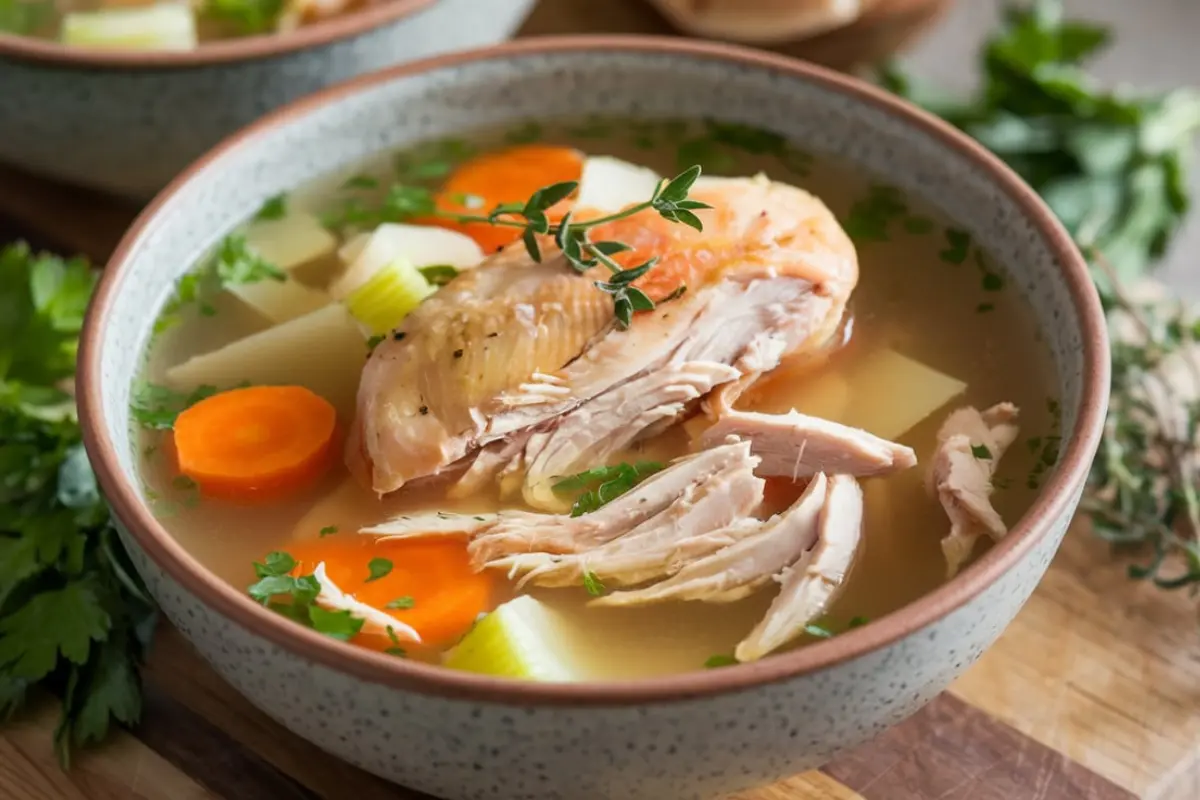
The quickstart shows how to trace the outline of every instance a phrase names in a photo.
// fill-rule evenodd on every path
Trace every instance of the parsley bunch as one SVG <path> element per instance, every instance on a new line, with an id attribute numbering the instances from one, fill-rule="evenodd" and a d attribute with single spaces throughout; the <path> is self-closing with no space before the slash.
<path id="1" fill-rule="evenodd" d="M 0 249 L 0 713 L 7 718 L 21 706 L 29 691 L 41 685 L 60 696 L 63 714 L 54 736 L 60 759 L 67 764 L 72 746 L 103 739 L 113 719 L 128 725 L 139 719 L 141 704 L 139 668 L 156 620 L 153 606 L 123 554 L 84 451 L 71 392 L 79 331 L 96 279 L 86 262 L 33 253 L 20 243 Z"/>
<path id="2" fill-rule="evenodd" d="M 1189 207 L 1188 172 L 1193 138 L 1200 127 L 1200 95 L 1186 88 L 1148 97 L 1102 88 L 1083 68 L 1111 39 L 1111 32 L 1104 27 L 1064 18 L 1060 0 L 1037 0 L 1028 4 L 1007 4 L 1002 28 L 986 42 L 982 52 L 983 83 L 976 97 L 953 99 L 891 67 L 883 72 L 883 85 L 955 124 L 1002 158 L 1043 196 L 1082 248 L 1103 252 L 1121 279 L 1128 280 L 1146 271 L 1163 253 Z"/>

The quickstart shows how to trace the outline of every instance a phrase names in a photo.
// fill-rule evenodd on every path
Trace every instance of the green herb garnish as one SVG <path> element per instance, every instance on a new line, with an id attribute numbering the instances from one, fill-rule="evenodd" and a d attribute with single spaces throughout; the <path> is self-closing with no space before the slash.
<path id="1" fill-rule="evenodd" d="M 393 568 L 393 562 L 389 559 L 378 557 L 373 557 L 368 564 L 369 576 L 363 581 L 368 583 L 382 578 L 390 574 Z"/>
<path id="2" fill-rule="evenodd" d="M 602 596 L 606 590 L 605 586 L 595 573 L 589 570 L 585 570 L 583 574 L 583 585 L 587 593 L 594 597 Z"/>
<path id="3" fill-rule="evenodd" d="M 890 240 L 889 226 L 894 222 L 902 222 L 908 215 L 908 205 L 903 193 L 894 187 L 879 185 L 873 185 L 866 197 L 854 203 L 845 222 L 844 227 L 847 234 L 855 243 L 878 242 Z"/>
<path id="4" fill-rule="evenodd" d="M 971 249 L 971 238 L 969 233 L 954 228 L 945 229 L 946 247 L 938 253 L 939 258 L 948 264 L 959 265 L 965 263 Z"/>
<path id="5" fill-rule="evenodd" d="M 408 652 L 401 646 L 401 642 L 396 635 L 393 626 L 389 625 L 385 627 L 391 646 L 384 651 L 386 654 L 398 657 L 406 657 Z"/>
<path id="6" fill-rule="evenodd" d="M 991 460 L 992 456 L 991 452 L 987 446 L 981 444 L 979 445 L 972 445 L 971 450 L 973 457 L 979 460 Z"/>
<path id="7" fill-rule="evenodd" d="M 200 401 L 216 394 L 218 390 L 216 386 L 202 385 L 188 393 L 177 392 L 161 385 L 149 382 L 138 382 L 132 389 L 131 414 L 134 421 L 143 427 L 156 430 L 164 430 L 171 429 L 180 413 Z"/>
<path id="8" fill-rule="evenodd" d="M 708 658 L 704 663 L 704 667 L 708 669 L 718 668 L 737 665 L 739 663 L 733 655 L 723 654 L 718 654 Z"/>
<path id="9" fill-rule="evenodd" d="M 1105 253 L 1120 278 L 1128 279 L 1141 273 L 1162 254 L 1188 208 L 1187 175 L 1194 135 L 1200 128 L 1200 95 L 1186 89 L 1148 96 L 1104 89 L 1084 71 L 1085 63 L 1111 41 L 1111 33 L 1105 27 L 1065 19 L 1060 1 L 1040 0 L 1027 4 L 1007 3 L 1001 29 L 987 41 L 982 53 L 983 84 L 974 97 L 952 99 L 891 67 L 883 72 L 885 86 L 947 119 L 996 153 L 1037 190 L 1061 219 L 1080 246 Z"/>
<path id="10" fill-rule="evenodd" d="M 61 699 L 61 718 L 54 735 L 56 753 L 65 766 L 74 747 L 103 739 L 113 720 L 130 726 L 142 713 L 139 668 L 157 620 L 154 607 L 121 548 L 82 445 L 70 388 L 82 319 L 96 279 L 84 259 L 64 260 L 18 244 L 0 248 L 0 440 L 0 718 L 7 718 L 23 705 L 28 692 L 41 687 Z"/>
<path id="11" fill-rule="evenodd" d="M 326 536 L 338 533 L 339 529 L 337 525 L 330 525 L 321 528 L 319 532 L 319 538 L 323 538 Z"/>
<path id="12" fill-rule="evenodd" d="M 453 266 L 447 265 L 432 265 L 430 266 L 420 267 L 419 271 L 431 285 L 438 286 L 444 286 L 459 275 L 459 270 Z"/>
<path id="13" fill-rule="evenodd" d="M 266 200 L 260 208 L 255 217 L 256 220 L 267 221 L 279 220 L 283 218 L 287 215 L 288 205 L 288 199 L 286 193 L 281 193 Z"/>
<path id="14" fill-rule="evenodd" d="M 822 625 L 815 623 L 811 623 L 804 626 L 804 632 L 809 635 L 818 638 L 831 638 L 836 634 L 828 628 Z"/>
<path id="15" fill-rule="evenodd" d="M 200 16 L 229 26 L 242 35 L 262 34 L 274 31 L 285 8 L 285 0 L 206 0 L 200 11 Z"/>
<path id="16" fill-rule="evenodd" d="M 347 641 L 359 633 L 364 623 L 363 619 L 354 617 L 349 610 L 328 610 L 314 604 L 309 606 L 308 611 L 311 627 L 318 632 L 340 641 Z"/>
<path id="17" fill-rule="evenodd" d="M 414 607 L 415 603 L 415 599 L 411 596 L 401 596 L 387 603 L 385 607 L 387 609 L 410 609 Z"/>
<path id="18" fill-rule="evenodd" d="M 364 621 L 355 617 L 347 610 L 329 610 L 316 605 L 315 601 L 320 592 L 320 585 L 314 574 L 295 576 L 290 574 L 298 564 L 291 555 L 282 551 L 276 551 L 267 555 L 263 562 L 253 564 L 259 580 L 248 588 L 248 594 L 263 605 L 280 614 L 330 637 L 345 642 L 360 631 Z"/>
<path id="19" fill-rule="evenodd" d="M 560 494 L 583 491 L 573 504 L 571 516 L 576 517 L 596 510 L 633 488 L 646 478 L 665 468 L 661 462 L 643 461 L 632 464 L 624 462 L 615 465 L 599 467 L 559 479 L 552 486 L 553 491 Z"/>
<path id="20" fill-rule="evenodd" d="M 263 258 L 249 246 L 244 234 L 236 233 L 224 238 L 213 255 L 198 268 L 182 276 L 177 283 L 175 292 L 167 302 L 155 325 L 155 332 L 159 333 L 178 323 L 185 308 L 195 303 L 202 314 L 211 316 L 216 311 L 210 303 L 222 289 L 233 286 L 257 283 L 266 280 L 284 281 L 288 279 L 285 272 Z"/>
<path id="21" fill-rule="evenodd" d="M 0 0 L 0 32 L 22 35 L 32 35 L 45 28 L 55 19 L 55 4 L 50 0 Z"/>

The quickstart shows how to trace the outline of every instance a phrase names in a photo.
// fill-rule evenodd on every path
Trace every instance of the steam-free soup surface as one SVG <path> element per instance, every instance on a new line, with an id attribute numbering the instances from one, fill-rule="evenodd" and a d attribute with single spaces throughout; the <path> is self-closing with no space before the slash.
<path id="1" fill-rule="evenodd" d="M 807 190 L 825 202 L 855 241 L 861 275 L 829 356 L 787 360 L 738 399 L 737 407 L 776 414 L 798 409 L 858 427 L 913 448 L 919 467 L 861 480 L 866 509 L 858 553 L 843 592 L 796 643 L 802 646 L 895 611 L 946 580 L 946 563 L 939 543 L 951 527 L 946 512 L 925 486 L 926 465 L 937 447 L 937 430 L 951 410 L 965 405 L 983 409 L 1005 400 L 1021 408 L 1021 437 L 999 463 L 992 502 L 1010 527 L 1028 507 L 1057 451 L 1057 404 L 1051 396 L 1046 349 L 1008 276 L 965 233 L 926 206 L 837 161 L 809 156 L 747 129 L 722 129 L 697 123 L 596 120 L 580 125 L 545 126 L 533 123 L 463 140 L 431 142 L 322 180 L 274 202 L 245 230 L 252 250 L 257 242 L 263 257 L 287 252 L 282 240 L 315 242 L 287 278 L 317 313 L 330 298 L 323 293 L 345 268 L 334 249 L 378 222 L 378 210 L 396 201 L 392 185 L 439 187 L 468 156 L 530 143 L 571 146 L 588 155 L 610 155 L 668 176 L 695 162 L 712 174 L 748 177 L 757 173 Z M 468 497 L 448 497 L 449 477 L 416 481 L 381 499 L 350 472 L 341 456 L 314 484 L 270 502 L 234 502 L 206 496 L 178 472 L 169 431 L 144 427 L 152 411 L 177 408 L 188 401 L 142 388 L 133 414 L 143 450 L 142 474 L 156 512 L 175 538 L 208 569 L 241 590 L 260 578 L 255 569 L 271 551 L 289 552 L 356 536 L 366 565 L 372 540 L 356 531 L 397 515 L 428 511 L 473 515 L 526 507 L 518 496 L 501 498 L 495 482 Z M 769 608 L 778 584 L 772 582 L 744 599 L 729 603 L 677 602 L 626 608 L 588 607 L 596 587 L 533 588 L 527 591 L 560 617 L 550 648 L 570 653 L 576 679 L 620 679 L 687 671 L 720 664 Z M 335 405 L 340 435 L 354 425 L 354 401 L 370 342 L 343 359 L 328 335 L 280 352 L 266 347 L 210 374 L 171 372 L 192 359 L 273 327 L 271 318 L 233 291 L 211 291 L 198 302 L 171 302 L 148 351 L 143 380 L 185 395 L 201 381 L 225 390 L 241 383 L 305 384 Z M 663 463 L 689 452 L 691 423 L 678 424 L 624 452 L 618 461 Z M 782 511 L 797 498 L 807 481 L 771 478 L 765 495 L 768 511 Z M 517 588 L 501 574 L 494 579 L 484 613 L 515 596 Z M 437 662 L 454 646 L 455 639 L 432 647 L 403 646 L 404 656 Z M 393 591 L 403 607 L 405 590 L 385 577 L 370 589 L 373 597 Z M 329 241 L 312 220 L 316 216 L 333 227 Z"/>

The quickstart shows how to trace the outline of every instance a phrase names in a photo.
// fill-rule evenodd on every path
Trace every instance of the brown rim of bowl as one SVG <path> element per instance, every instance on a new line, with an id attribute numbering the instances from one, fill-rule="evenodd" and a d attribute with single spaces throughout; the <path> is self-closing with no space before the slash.
<path id="1" fill-rule="evenodd" d="M 205 43 L 186 51 L 144 52 L 73 47 L 42 39 L 0 33 L 0 58 L 10 58 L 60 67 L 119 69 L 184 69 L 274 57 L 304 49 L 328 44 L 357 35 L 432 6 L 438 0 L 381 0 L 378 4 L 285 32 L 257 35 Z"/>
<path id="2" fill-rule="evenodd" d="M 1074 493 L 1082 486 L 1098 443 L 1107 400 L 1109 367 L 1105 319 L 1085 263 L 1064 228 L 1035 193 L 995 156 L 947 124 L 874 87 L 829 70 L 776 55 L 730 45 L 654 37 L 602 35 L 532 39 L 423 60 L 352 80 L 284 107 L 225 140 L 181 174 L 143 211 L 120 243 L 100 281 L 85 322 L 79 358 L 78 392 L 85 444 L 109 503 L 148 557 L 191 594 L 229 620 L 293 654 L 360 679 L 420 693 L 479 701 L 524 705 L 621 705 L 682 700 L 742 690 L 825 669 L 894 643 L 955 611 L 991 585 L 1050 533 L 1051 521 L 1067 513 Z M 912 603 L 869 624 L 812 645 L 743 665 L 639 680 L 548 684 L 496 678 L 407 661 L 330 639 L 267 610 L 211 573 L 180 547 L 140 499 L 132 482 L 122 476 L 113 442 L 103 423 L 99 343 L 122 265 L 159 212 L 190 179 L 225 154 L 275 126 L 367 87 L 439 68 L 484 60 L 581 50 L 667 54 L 729 62 L 793 76 L 845 94 L 898 117 L 980 164 L 1033 221 L 1060 263 L 1082 326 L 1083 380 L 1082 407 L 1057 471 L 1009 535 L 955 578 Z"/>

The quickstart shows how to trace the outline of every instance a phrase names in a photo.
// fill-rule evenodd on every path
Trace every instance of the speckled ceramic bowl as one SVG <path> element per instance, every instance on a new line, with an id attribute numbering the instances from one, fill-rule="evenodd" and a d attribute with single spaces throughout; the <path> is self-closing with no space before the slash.
<path id="1" fill-rule="evenodd" d="M 0 33 L 0 160 L 52 178 L 145 200 L 218 141 L 275 108 L 342 80 L 388 66 L 459 49 L 493 44 L 509 37 L 517 29 L 535 0 L 383 0 L 372 7 L 290 33 L 208 43 L 190 52 L 152 53 L 115 52 L 67 48 L 54 43 Z"/>
<path id="2" fill-rule="evenodd" d="M 434 59 L 357 80 L 277 112 L 221 145 L 174 182 L 138 220 L 106 270 L 85 327 L 79 387 L 87 447 L 139 570 L 168 616 L 224 677 L 267 713 L 330 752 L 390 779 L 445 798 L 558 798 L 562 800 L 673 800 L 710 797 L 808 769 L 896 723 L 941 691 L 994 641 L 1032 592 L 1054 554 L 1078 500 L 1098 439 L 1108 387 L 1108 359 L 1101 309 L 1080 256 L 1041 201 L 995 158 L 944 124 L 850 78 L 770 55 L 724 46 L 634 37 L 535 40 Z M 711 117 L 769 127 L 811 150 L 838 155 L 942 209 L 1001 261 L 1033 311 L 1056 364 L 1065 435 L 1061 458 L 1039 499 L 1002 542 L 952 581 L 910 606 L 830 640 L 752 664 L 633 682 L 556 685 L 512 682 L 412 663 L 333 641 L 276 616 L 205 571 L 152 516 L 139 486 L 128 422 L 130 385 L 153 322 L 146 311 L 160 305 L 178 274 L 266 198 L 387 147 L 542 115 L 557 117 L 580 112 L 670 117 Z"/>

